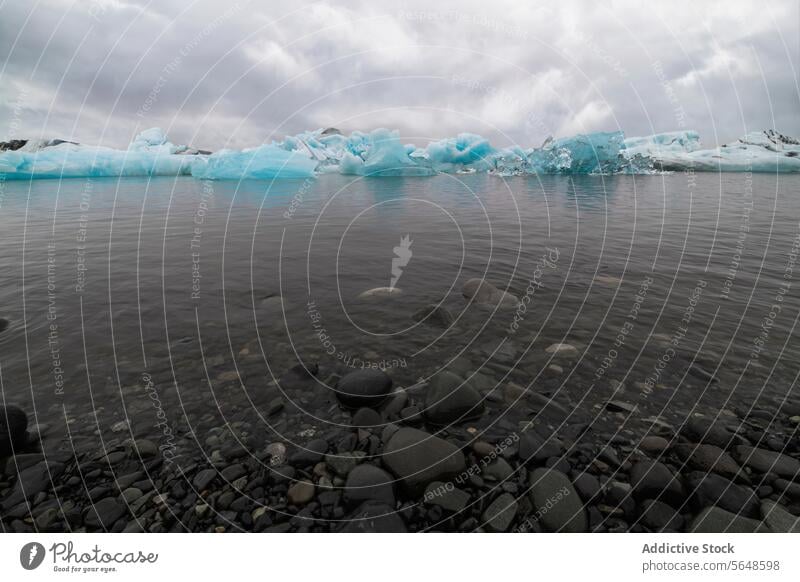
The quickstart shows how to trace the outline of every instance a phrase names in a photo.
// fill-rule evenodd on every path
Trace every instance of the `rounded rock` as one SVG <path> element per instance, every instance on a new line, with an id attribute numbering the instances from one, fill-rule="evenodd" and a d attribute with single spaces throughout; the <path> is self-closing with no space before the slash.
<path id="1" fill-rule="evenodd" d="M 375 369 L 365 369 L 351 372 L 338 381 L 335 388 L 337 398 L 342 405 L 348 408 L 360 408 L 365 407 L 374 408 L 380 405 L 390 393 L 392 386 L 392 380 L 385 372 Z"/>

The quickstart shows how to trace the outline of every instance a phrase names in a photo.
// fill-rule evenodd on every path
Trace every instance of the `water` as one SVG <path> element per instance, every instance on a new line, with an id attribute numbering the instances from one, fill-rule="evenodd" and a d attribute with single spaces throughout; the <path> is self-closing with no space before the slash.
<path id="1" fill-rule="evenodd" d="M 186 450 L 221 429 L 241 432 L 245 449 L 255 449 L 277 437 L 299 440 L 349 421 L 325 387 L 325 379 L 355 366 L 382 365 L 401 387 L 468 359 L 484 392 L 514 382 L 555 397 L 579 414 L 626 433 L 645 435 L 656 421 L 677 424 L 690 413 L 759 407 L 759 403 L 780 401 L 793 387 L 800 368 L 795 330 L 800 304 L 795 262 L 800 232 L 800 177 L 734 174 L 505 178 L 483 175 L 367 179 L 330 175 L 311 181 L 202 182 L 188 178 L 63 180 L 4 183 L 2 192 L 0 264 L 0 315 L 11 322 L 0 335 L 0 371 L 4 401 L 18 403 L 48 426 L 47 446 L 65 448 L 81 442 L 101 450 L 132 436 L 176 440 Z M 469 306 L 460 292 L 464 281 L 479 276 L 519 297 L 530 296 L 526 311 Z M 269 417 L 276 379 L 296 364 L 321 364 L 316 387 L 285 395 L 289 400 L 282 411 Z M 396 284 L 403 294 L 360 300 L 362 291 L 391 285 L 393 248 L 407 235 L 412 253 Z M 414 320 L 413 314 L 428 304 L 440 304 L 452 312 L 456 322 L 449 329 Z M 623 424 L 599 415 L 600 406 L 611 397 L 637 405 L 638 413 Z M 494 422 L 516 420 L 514 408 L 493 399 Z M 551 354 L 544 349 L 558 341 L 576 346 L 575 355 Z"/>

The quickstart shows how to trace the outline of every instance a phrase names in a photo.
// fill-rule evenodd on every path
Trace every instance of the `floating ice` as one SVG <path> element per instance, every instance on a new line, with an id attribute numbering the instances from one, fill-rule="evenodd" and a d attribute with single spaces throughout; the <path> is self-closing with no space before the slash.
<path id="1" fill-rule="evenodd" d="M 7 179 L 71 178 L 80 177 L 121 177 L 165 175 L 172 176 L 190 174 L 192 156 L 173 154 L 187 150 L 186 146 L 176 146 L 168 142 L 162 131 L 156 128 L 140 133 L 127 151 L 98 146 L 87 146 L 61 140 L 31 140 L 21 148 L 13 151 L 0 152 L 0 173 Z"/>
<path id="2" fill-rule="evenodd" d="M 314 176 L 317 163 L 305 154 L 295 151 L 288 151 L 275 145 L 270 144 L 240 151 L 232 150 L 222 150 L 206 157 L 199 156 L 194 158 L 191 168 L 191 173 L 194 177 L 202 179 L 257 179 L 286 178 L 305 178 Z"/>
<path id="3" fill-rule="evenodd" d="M 81 145 L 57 140 L 0 143 L 0 174 L 9 179 L 109 176 L 191 175 L 203 179 L 245 179 L 306 178 L 329 172 L 362 176 L 429 176 L 437 173 L 488 172 L 504 176 L 542 174 L 644 174 L 665 171 L 705 171 L 800 172 L 800 142 L 771 130 L 748 134 L 735 142 L 711 149 L 701 149 L 699 135 L 692 131 L 679 131 L 625 139 L 622 132 L 600 132 L 557 139 L 550 138 L 539 148 L 495 148 L 482 136 L 466 133 L 432 142 L 422 148 L 402 143 L 398 130 L 378 129 L 368 133 L 354 132 L 347 136 L 334 129 L 308 131 L 279 141 L 244 150 L 222 150 L 211 155 L 169 141 L 162 130 L 155 128 L 141 132 L 125 150 Z"/>
<path id="4" fill-rule="evenodd" d="M 689 169 L 700 172 L 777 172 L 781 173 L 800 172 L 800 143 L 799 141 L 772 130 L 752 132 L 732 143 L 708 150 L 697 150 L 686 153 L 670 152 L 652 155 L 655 167 L 665 170 L 682 171 Z"/>

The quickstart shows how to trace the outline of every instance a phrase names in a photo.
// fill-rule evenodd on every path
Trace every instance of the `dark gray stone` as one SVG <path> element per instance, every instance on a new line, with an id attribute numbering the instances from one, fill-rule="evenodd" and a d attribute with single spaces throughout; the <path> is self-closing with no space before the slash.
<path id="1" fill-rule="evenodd" d="M 484 512 L 482 518 L 488 531 L 501 532 L 506 531 L 513 521 L 515 517 L 518 507 L 516 499 L 508 493 L 504 493 L 495 499 Z"/>
<path id="2" fill-rule="evenodd" d="M 529 476 L 530 490 L 530 499 L 533 504 L 532 515 L 548 531 L 578 533 L 587 531 L 588 523 L 583 504 L 568 477 L 559 471 L 551 469 L 540 468 L 533 471 Z"/>
<path id="3" fill-rule="evenodd" d="M 193 484 L 195 488 L 198 492 L 201 492 L 207 488 L 215 478 L 218 474 L 216 469 L 204 469 L 196 474 L 193 480 Z"/>
<path id="4" fill-rule="evenodd" d="M 782 506 L 770 500 L 765 500 L 761 503 L 760 512 L 766 526 L 772 531 L 778 533 L 800 533 L 800 518 L 790 513 Z"/>
<path id="5" fill-rule="evenodd" d="M 406 527 L 398 513 L 391 507 L 377 502 L 367 501 L 350 514 L 346 516 L 346 523 L 341 527 L 340 531 L 344 533 L 406 533 Z"/>
<path id="6" fill-rule="evenodd" d="M 438 327 L 447 328 L 451 326 L 455 320 L 453 316 L 447 308 L 434 304 L 430 304 L 416 311 L 412 316 L 415 321 L 424 323 Z"/>
<path id="7" fill-rule="evenodd" d="M 404 427 L 393 435 L 384 450 L 383 462 L 390 471 L 401 480 L 405 487 L 420 494 L 431 481 L 445 481 L 465 470 L 466 466 L 464 455 L 459 448 L 444 440 L 417 429 Z"/>
<path id="8" fill-rule="evenodd" d="M 662 502 L 653 500 L 645 500 L 641 506 L 641 514 L 639 519 L 642 524 L 651 531 L 656 532 L 665 531 L 681 531 L 684 525 L 684 519 L 677 510 Z"/>
<path id="9" fill-rule="evenodd" d="M 125 515 L 127 510 L 125 504 L 118 502 L 114 497 L 107 497 L 95 503 L 88 509 L 84 519 L 85 523 L 88 527 L 109 530 L 118 519 Z"/>
<path id="10" fill-rule="evenodd" d="M 800 475 L 800 460 L 781 453 L 748 446 L 738 446 L 735 450 L 736 459 L 742 464 L 750 468 L 759 473 L 773 473 L 782 477 L 792 478 L 796 476 Z"/>
<path id="11" fill-rule="evenodd" d="M 448 425 L 453 423 L 462 422 L 481 416 L 484 410 L 484 406 L 481 395 L 469 384 L 451 372 L 444 371 L 438 373 L 431 381 L 425 396 L 425 416 L 428 421 L 437 425 Z"/>
<path id="12" fill-rule="evenodd" d="M 453 513 L 459 512 L 465 508 L 470 501 L 470 497 L 468 493 L 456 487 L 451 483 L 446 483 L 439 481 L 434 481 L 427 486 L 423 499 L 425 504 L 438 506 L 447 511 Z"/>
<path id="13" fill-rule="evenodd" d="M 360 408 L 353 416 L 351 422 L 352 426 L 367 428 L 379 426 L 383 424 L 382 418 L 378 412 L 370 408 Z"/>
<path id="14" fill-rule="evenodd" d="M 337 398 L 342 405 L 349 408 L 358 408 L 365 407 L 374 408 L 380 405 L 391 391 L 392 385 L 392 380 L 385 372 L 375 369 L 365 369 L 351 372 L 338 381 L 335 388 Z"/>
<path id="15" fill-rule="evenodd" d="M 19 407 L 12 405 L 0 406 L 0 457 L 10 456 L 13 452 L 20 452 L 25 446 L 27 439 L 27 432 L 28 420 L 25 412 Z"/>
<path id="16" fill-rule="evenodd" d="M 373 465 L 363 464 L 354 468 L 348 475 L 345 487 L 344 496 L 345 501 L 351 505 L 355 506 L 367 501 L 372 501 L 381 503 L 391 507 L 395 507 L 394 479 L 385 471 Z"/>
<path id="17" fill-rule="evenodd" d="M 741 516 L 724 510 L 718 507 L 711 507 L 706 509 L 693 519 L 688 528 L 688 531 L 700 533 L 755 533 L 768 531 L 761 521 Z"/>
<path id="18" fill-rule="evenodd" d="M 728 511 L 750 517 L 757 517 L 759 512 L 759 499 L 755 492 L 748 488 L 738 485 L 723 477 L 712 473 L 694 472 L 689 474 L 687 481 L 690 496 L 695 507 L 703 508 L 715 505 Z"/>
<path id="19" fill-rule="evenodd" d="M 639 461 L 632 466 L 630 474 L 630 480 L 634 496 L 637 500 L 654 499 L 661 501 L 673 506 L 680 506 L 686 499 L 685 491 L 677 475 L 673 475 L 669 468 L 661 463 L 653 461 Z"/>

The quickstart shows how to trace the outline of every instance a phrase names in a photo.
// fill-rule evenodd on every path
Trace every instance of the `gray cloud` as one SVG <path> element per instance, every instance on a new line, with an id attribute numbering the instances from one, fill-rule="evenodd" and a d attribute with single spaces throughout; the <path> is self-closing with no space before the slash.
<path id="1" fill-rule="evenodd" d="M 538 145 L 547 135 L 621 129 L 631 136 L 683 128 L 699 130 L 707 146 L 734 139 L 747 131 L 771 127 L 800 137 L 800 95 L 798 81 L 800 17 L 796 2 L 660 3 L 625 1 L 592 3 L 565 1 L 538 6 L 516 1 L 437 3 L 415 0 L 402 3 L 364 0 L 340 5 L 321 2 L 205 2 L 102 0 L 74 3 L 63 0 L 0 4 L 0 137 L 56 137 L 123 147 L 139 129 L 157 125 L 166 128 L 173 141 L 213 148 L 251 145 L 307 129 L 331 125 L 346 130 L 397 127 L 408 140 L 418 142 L 466 131 L 483 134 L 499 145 Z"/>

